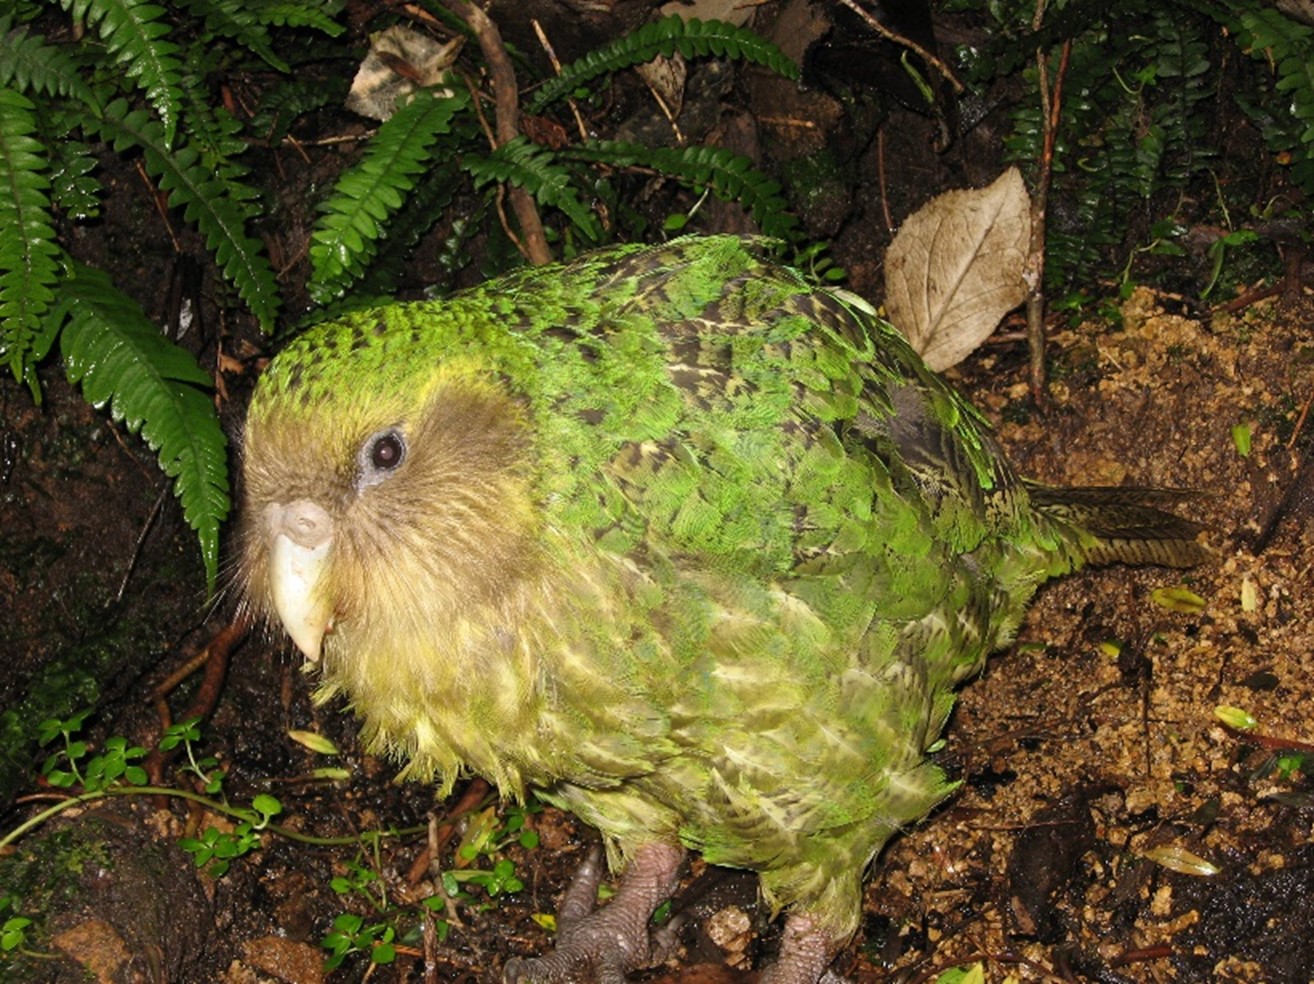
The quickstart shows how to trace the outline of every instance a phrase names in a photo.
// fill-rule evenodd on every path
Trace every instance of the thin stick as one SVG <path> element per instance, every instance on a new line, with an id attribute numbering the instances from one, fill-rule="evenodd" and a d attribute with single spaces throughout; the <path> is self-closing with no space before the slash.
<path id="1" fill-rule="evenodd" d="M 868 11 L 859 6 L 856 0 L 839 0 L 839 2 L 855 13 L 880 36 L 915 53 L 940 74 L 952 87 L 957 95 L 965 92 L 965 87 L 956 77 L 951 68 L 937 56 L 914 41 L 895 32 L 876 18 Z"/>
<path id="2" fill-rule="evenodd" d="M 135 542 L 133 551 L 115 595 L 115 604 L 122 601 L 128 585 L 140 559 L 145 542 L 148 535 L 159 515 L 169 490 L 166 485 L 161 491 L 150 511 L 149 515 L 140 530 Z"/>
<path id="3" fill-rule="evenodd" d="M 1303 429 L 1311 407 L 1311 402 L 1314 401 L 1314 392 L 1305 400 L 1291 436 L 1286 445 L 1289 450 L 1293 448 L 1300 436 Z"/>
<path id="4" fill-rule="evenodd" d="M 547 55 L 555 75 L 560 75 L 562 66 L 548 37 L 539 20 L 535 18 L 531 23 L 541 46 Z M 573 98 L 567 98 L 567 103 L 574 117 L 581 140 L 588 140 L 588 132 L 577 104 Z"/>
<path id="5" fill-rule="evenodd" d="M 474 31 L 489 68 L 496 106 L 496 134 L 499 147 L 519 136 L 518 90 L 513 68 L 507 55 L 498 29 L 482 8 L 469 0 L 449 0 L 449 5 Z M 542 265 L 551 262 L 552 257 L 542 223 L 532 196 L 523 189 L 512 186 L 508 193 L 524 238 L 522 250 L 531 264 Z"/>
<path id="6" fill-rule="evenodd" d="M 1062 46 L 1052 89 L 1049 84 L 1048 57 L 1042 49 L 1037 49 L 1036 55 L 1044 123 L 1044 140 L 1031 212 L 1031 234 L 1025 275 L 1028 286 L 1026 306 L 1028 343 L 1030 358 L 1029 386 L 1033 401 L 1038 408 L 1044 409 L 1048 402 L 1046 384 L 1044 318 L 1045 310 L 1044 283 L 1047 201 L 1052 177 L 1054 148 L 1060 119 L 1062 87 L 1070 56 L 1071 44 L 1069 39 Z"/>
<path id="7" fill-rule="evenodd" d="M 215 634 L 200 654 L 154 689 L 150 695 L 155 704 L 162 733 L 176 720 L 187 720 L 191 718 L 207 718 L 217 703 L 232 651 L 244 640 L 251 625 L 245 617 L 239 616 Z M 203 665 L 206 671 L 190 705 L 175 719 L 172 715 L 166 699 L 168 694 L 188 676 Z M 155 784 L 161 784 L 164 764 L 173 753 L 165 753 L 156 748 L 148 756 L 143 764 Z"/>

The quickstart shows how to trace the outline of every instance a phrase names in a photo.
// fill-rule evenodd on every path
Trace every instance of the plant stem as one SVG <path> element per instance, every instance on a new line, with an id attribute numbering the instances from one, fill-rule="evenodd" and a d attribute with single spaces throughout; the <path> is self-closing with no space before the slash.
<path id="1" fill-rule="evenodd" d="M 170 797 L 197 803 L 215 812 L 243 821 L 258 821 L 261 815 L 250 808 L 234 807 L 206 796 L 185 790 L 162 786 L 117 786 L 102 790 L 71 796 L 33 816 L 0 838 L 0 850 L 13 843 L 32 830 L 68 809 L 107 798 L 133 795 Z M 332 846 L 377 842 L 380 838 L 411 836 L 425 831 L 426 827 L 396 828 L 337 837 L 321 837 L 310 835 L 277 824 L 265 823 L 258 828 L 297 842 L 317 846 Z"/>

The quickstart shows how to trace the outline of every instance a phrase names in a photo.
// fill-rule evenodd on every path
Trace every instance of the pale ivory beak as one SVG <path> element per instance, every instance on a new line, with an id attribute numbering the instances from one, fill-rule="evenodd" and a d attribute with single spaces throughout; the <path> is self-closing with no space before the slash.
<path id="1" fill-rule="evenodd" d="M 297 500 L 287 504 L 272 503 L 266 509 L 266 532 L 269 539 L 269 580 L 273 604 L 281 622 L 293 641 L 309 660 L 319 660 L 323 637 L 330 627 L 333 612 L 320 582 L 330 556 L 333 539 L 333 521 L 326 510 L 310 500 Z"/>

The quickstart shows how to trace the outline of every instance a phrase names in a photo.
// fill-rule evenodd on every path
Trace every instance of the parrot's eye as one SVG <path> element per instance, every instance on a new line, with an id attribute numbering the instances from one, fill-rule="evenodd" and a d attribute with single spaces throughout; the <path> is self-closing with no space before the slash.
<path id="1" fill-rule="evenodd" d="M 391 470 L 399 465 L 404 455 L 405 447 L 400 435 L 394 432 L 388 432 L 378 437 L 372 442 L 370 450 L 370 457 L 372 465 L 379 470 Z"/>
<path id="2" fill-rule="evenodd" d="M 404 435 L 395 427 L 371 435 L 364 443 L 358 456 L 359 470 L 359 486 L 364 487 L 375 484 L 383 480 L 402 463 L 406 456 L 406 443 Z"/>

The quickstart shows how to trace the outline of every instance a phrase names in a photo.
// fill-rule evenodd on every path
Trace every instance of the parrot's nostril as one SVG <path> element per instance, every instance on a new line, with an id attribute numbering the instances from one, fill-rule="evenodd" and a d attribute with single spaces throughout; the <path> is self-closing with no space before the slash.
<path id="1" fill-rule="evenodd" d="M 310 500 L 300 499 L 287 504 L 271 503 L 266 509 L 267 530 L 271 538 L 281 534 L 287 536 L 299 545 L 308 549 L 317 547 L 332 536 L 333 528 L 332 518 L 324 508 Z"/>

